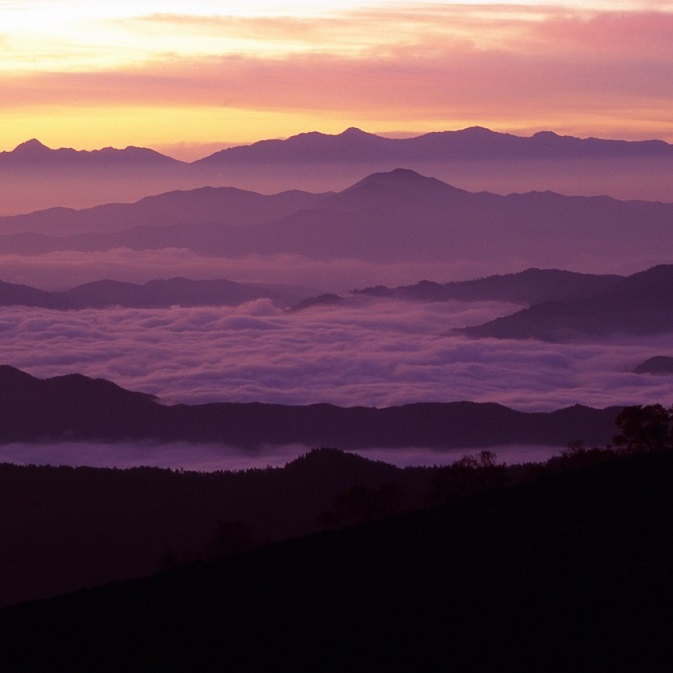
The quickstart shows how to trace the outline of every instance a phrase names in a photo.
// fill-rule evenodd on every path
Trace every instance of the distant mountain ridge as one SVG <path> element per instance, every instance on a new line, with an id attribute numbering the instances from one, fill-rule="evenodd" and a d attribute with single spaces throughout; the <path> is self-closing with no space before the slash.
<path id="1" fill-rule="evenodd" d="M 135 163 L 160 166 L 178 166 L 185 163 L 148 148 L 131 146 L 121 149 L 110 147 L 94 150 L 77 150 L 70 148 L 51 149 L 38 140 L 34 138 L 17 146 L 14 150 L 0 152 L 0 168 L 27 165 L 54 165 L 109 166 L 131 164 Z"/>
<path id="2" fill-rule="evenodd" d="M 133 203 L 111 203 L 79 210 L 68 208 L 53 208 L 20 215 L 0 217 L 0 230 L 4 233 L 28 233 L 63 236 L 79 233 L 123 231 L 133 227 L 163 227 L 179 224 L 206 224 L 230 222 L 237 226 L 263 223 L 312 206 L 322 200 L 326 195 L 293 190 L 269 196 L 230 187 L 203 187 L 190 190 L 176 190 L 143 198 Z"/>
<path id="3" fill-rule="evenodd" d="M 563 136 L 550 131 L 539 132 L 530 137 L 496 132 L 476 126 L 454 131 L 433 132 L 409 138 L 387 138 L 351 127 L 336 135 L 314 132 L 298 134 L 283 140 L 263 140 L 249 145 L 226 148 L 193 163 L 200 166 L 222 163 L 251 162 L 289 162 L 398 160 L 477 159 L 501 158 L 522 159 L 579 158 L 655 156 L 673 156 L 673 147 L 661 140 L 631 141 Z"/>
<path id="4" fill-rule="evenodd" d="M 280 139 L 269 139 L 246 145 L 224 148 L 192 162 L 181 161 L 151 149 L 131 146 L 123 149 L 108 147 L 94 150 L 52 149 L 33 138 L 12 150 L 0 152 L 0 173 L 7 189 L 0 207 L 0 214 L 16 214 L 54 207 L 82 208 L 117 201 L 128 201 L 170 190 L 227 185 L 269 193 L 299 188 L 318 193 L 345 186 L 367 173 L 392 170 L 400 165 L 474 191 L 489 191 L 503 194 L 549 189 L 565 194 L 608 195 L 672 202 L 673 146 L 660 140 L 631 141 L 563 136 L 547 130 L 528 137 L 492 131 L 479 126 L 460 130 L 434 132 L 407 138 L 388 138 L 354 128 L 333 135 L 314 131 Z"/>
<path id="5" fill-rule="evenodd" d="M 225 187 L 170 192 L 129 204 L 111 204 L 81 211 L 55 210 L 0 219 L 0 231 L 13 232 L 0 235 L 0 252 L 34 255 L 55 250 L 101 251 L 116 248 L 144 249 L 183 248 L 211 256 L 237 257 L 254 254 L 292 254 L 317 259 L 353 258 L 379 263 L 422 261 L 427 262 L 518 260 L 519 264 L 559 266 L 576 257 L 632 260 L 637 255 L 644 258 L 673 256 L 673 204 L 637 201 L 621 201 L 607 197 L 568 197 L 549 192 L 503 195 L 467 192 L 405 168 L 372 174 L 339 193 L 285 192 L 270 196 Z"/>
<path id="6" fill-rule="evenodd" d="M 134 308 L 164 308 L 172 306 L 233 306 L 257 299 L 268 298 L 281 307 L 287 307 L 310 296 L 310 291 L 293 286 L 237 283 L 226 279 L 204 280 L 193 280 L 178 277 L 165 280 L 153 280 L 141 285 L 132 283 L 109 280 L 95 281 L 66 290 L 49 292 L 27 286 L 0 281 L 0 306 L 20 305 L 60 310 L 65 310 L 116 306 Z"/>
<path id="7" fill-rule="evenodd" d="M 492 403 L 423 403 L 384 408 L 354 407 L 346 408 L 325 404 L 300 406 L 254 403 L 216 403 L 197 405 L 162 405 L 146 394 L 128 391 L 106 380 L 89 378 L 78 374 L 40 379 L 4 364 L 0 369 L 0 443 L 64 440 L 73 441 L 118 441 L 143 439 L 160 441 L 217 442 L 252 449 L 259 446 L 301 444 L 309 447 L 332 446 L 343 449 L 414 447 L 459 448 L 519 444 L 562 446 L 579 439 L 592 444 L 608 444 L 614 434 L 614 423 L 618 408 L 596 409 L 577 405 L 549 413 L 523 413 Z"/>
<path id="8" fill-rule="evenodd" d="M 132 146 L 121 149 L 110 147 L 93 150 L 77 150 L 65 147 L 53 149 L 34 138 L 20 144 L 12 150 L 0 152 L 0 167 L 29 163 L 57 164 L 61 163 L 102 164 L 140 162 L 179 166 L 191 165 L 201 168 L 222 163 L 317 162 L 403 160 L 474 159 L 506 158 L 515 159 L 666 157 L 673 157 L 673 146 L 658 139 L 633 141 L 590 137 L 586 138 L 558 134 L 552 131 L 540 131 L 528 137 L 493 131 L 480 125 L 457 130 L 431 132 L 406 138 L 390 138 L 351 127 L 338 134 L 330 134 L 313 131 L 294 135 L 284 139 L 264 139 L 251 144 L 228 147 L 190 163 L 178 160 L 149 148 Z"/>

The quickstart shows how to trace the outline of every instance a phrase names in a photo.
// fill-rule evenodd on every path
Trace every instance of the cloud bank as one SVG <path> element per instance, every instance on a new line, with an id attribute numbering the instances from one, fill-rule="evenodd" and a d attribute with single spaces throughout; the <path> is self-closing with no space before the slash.
<path id="1" fill-rule="evenodd" d="M 494 303 L 464 304 L 457 302 L 418 304 L 363 298 L 345 306 L 319 307 L 296 313 L 285 313 L 263 300 L 237 307 L 149 310 L 108 309 L 65 312 L 10 307 L 3 310 L 0 320 L 4 362 L 41 377 L 77 372 L 114 381 L 124 387 L 157 395 L 165 403 L 226 401 L 295 404 L 326 402 L 344 406 L 389 406 L 415 402 L 464 400 L 499 403 L 524 411 L 546 411 L 578 403 L 599 407 L 626 404 L 661 402 L 668 405 L 673 398 L 673 377 L 638 375 L 630 372 L 638 364 L 652 355 L 670 354 L 670 336 L 615 339 L 607 343 L 552 344 L 530 341 L 469 340 L 460 336 L 445 336 L 450 329 L 480 322 L 514 311 L 512 305 Z"/>

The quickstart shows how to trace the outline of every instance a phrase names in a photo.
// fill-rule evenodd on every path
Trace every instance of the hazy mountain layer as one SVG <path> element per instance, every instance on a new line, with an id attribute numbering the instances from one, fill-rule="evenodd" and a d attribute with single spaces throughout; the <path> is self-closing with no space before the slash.
<path id="1" fill-rule="evenodd" d="M 337 135 L 305 133 L 283 140 L 266 140 L 250 145 L 224 149 L 189 165 L 148 149 L 134 147 L 79 151 L 70 148 L 50 149 L 34 138 L 11 151 L 0 152 L 0 170 L 5 188 L 1 209 L 3 213 L 18 213 L 55 206 L 84 207 L 112 201 L 126 201 L 169 190 L 224 185 L 272 193 L 298 188 L 317 192 L 345 187 L 368 173 L 406 166 L 474 191 L 486 190 L 502 194 L 549 189 L 568 194 L 608 194 L 621 198 L 640 198 L 672 201 L 673 152 L 670 145 L 661 141 L 630 141 L 576 138 L 543 131 L 529 138 L 494 132 L 475 126 L 464 130 L 431 133 L 413 138 L 391 139 L 353 129 Z"/>
<path id="2" fill-rule="evenodd" d="M 233 306 L 260 298 L 268 298 L 281 306 L 287 306 L 310 295 L 310 291 L 294 287 L 275 285 L 242 284 L 223 279 L 195 281 L 183 278 L 173 278 L 166 280 L 155 280 L 142 285 L 106 280 L 97 281 L 58 292 L 48 292 L 22 285 L 0 282 L 0 306 L 21 305 L 63 310 L 69 309 L 100 308 L 115 306 L 134 308 L 155 308 L 175 306 Z"/>
<path id="3" fill-rule="evenodd" d="M 179 190 L 144 198 L 134 203 L 112 203 L 81 210 L 55 208 L 22 215 L 0 217 L 0 230 L 4 233 L 26 233 L 62 236 L 78 233 L 123 231 L 136 226 L 149 227 L 165 227 L 171 225 L 233 224 L 238 226 L 265 223 L 312 206 L 323 199 L 325 195 L 291 191 L 269 196 L 229 187 L 205 187 L 192 190 Z"/>
<path id="4" fill-rule="evenodd" d="M 121 248 L 139 250 L 185 248 L 203 255 L 236 258 L 248 255 L 294 255 L 318 260 L 351 259 L 380 264 L 403 263 L 501 263 L 503 259 L 523 265 L 562 267 L 586 265 L 588 259 L 610 259 L 613 266 L 632 264 L 634 260 L 673 257 L 673 204 L 617 200 L 605 197 L 567 197 L 552 193 L 514 194 L 506 197 L 488 193 L 470 193 L 401 168 L 388 173 L 373 174 L 338 194 L 310 195 L 295 192 L 274 197 L 207 190 L 168 194 L 125 206 L 107 206 L 87 212 L 60 211 L 11 219 L 6 226 L 23 228 L 21 233 L 0 236 L 0 252 L 28 255 L 67 250 L 95 252 Z M 55 236 L 30 231 L 32 217 L 38 231 L 71 232 L 75 229 L 81 233 Z M 238 207 L 223 208 L 220 198 L 224 193 L 227 202 L 238 200 Z M 244 204 L 255 202 L 255 210 Z M 101 215 L 101 222 L 90 221 Z"/>

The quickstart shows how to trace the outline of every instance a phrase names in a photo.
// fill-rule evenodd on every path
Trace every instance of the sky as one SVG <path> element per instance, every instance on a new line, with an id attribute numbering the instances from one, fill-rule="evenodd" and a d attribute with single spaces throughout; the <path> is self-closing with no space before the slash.
<path id="1" fill-rule="evenodd" d="M 544 129 L 581 136 L 673 139 L 670 110 L 673 105 L 673 2 L 665 0 L 568 1 L 522 0 L 516 3 L 358 0 L 249 0 L 245 3 L 221 0 L 0 0 L 0 150 L 9 150 L 33 136 L 52 147 L 150 146 L 185 158 L 196 146 L 214 148 L 314 130 L 335 134 L 352 125 L 382 134 L 413 134 L 478 125 L 525 135 Z"/>

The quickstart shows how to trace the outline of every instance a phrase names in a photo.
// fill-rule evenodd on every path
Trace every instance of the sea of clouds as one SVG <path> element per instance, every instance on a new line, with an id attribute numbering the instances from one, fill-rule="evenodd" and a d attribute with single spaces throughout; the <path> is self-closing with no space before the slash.
<path id="1" fill-rule="evenodd" d="M 23 307 L 4 307 L 0 315 L 0 336 L 3 346 L 2 362 L 42 378 L 77 372 L 111 380 L 125 388 L 155 394 L 162 403 L 263 402 L 301 405 L 322 402 L 346 406 L 389 406 L 428 401 L 458 401 L 497 402 L 522 411 L 548 411 L 579 403 L 596 407 L 673 401 L 673 377 L 633 374 L 633 367 L 652 355 L 670 354 L 670 335 L 555 344 L 529 340 L 467 339 L 451 330 L 511 313 L 520 307 L 500 302 L 459 302 L 415 303 L 361 296 L 349 296 L 345 304 L 288 312 L 263 299 L 235 307 L 147 309 L 114 308 L 61 311 Z M 127 444 L 68 443 L 0 446 L 0 462 L 128 467 L 142 465 L 210 471 L 282 466 L 315 446 L 274 446 L 253 452 L 222 445 L 157 444 L 138 442 Z M 381 449 L 363 451 L 364 456 L 402 466 L 447 464 L 464 455 L 468 450 Z M 559 452 L 561 447 L 494 447 L 500 461 L 511 463 L 544 460 Z"/>
<path id="2" fill-rule="evenodd" d="M 513 312 L 518 306 L 493 302 L 465 303 L 458 302 L 412 303 L 361 296 L 337 306 L 315 306 L 304 311 L 287 312 L 262 299 L 237 307 L 221 307 L 60 311 L 22 307 L 5 307 L 0 314 L 0 336 L 3 346 L 2 362 L 42 378 L 75 372 L 111 380 L 125 388 L 155 394 L 163 403 L 262 402 L 289 404 L 331 403 L 344 406 L 389 406 L 415 402 L 463 400 L 497 402 L 523 411 L 547 411 L 578 403 L 596 407 L 653 402 L 670 403 L 673 398 L 673 377 L 633 374 L 633 368 L 651 355 L 670 354 L 670 335 L 615 338 L 609 341 L 557 344 L 528 340 L 468 339 L 450 330 Z"/>

